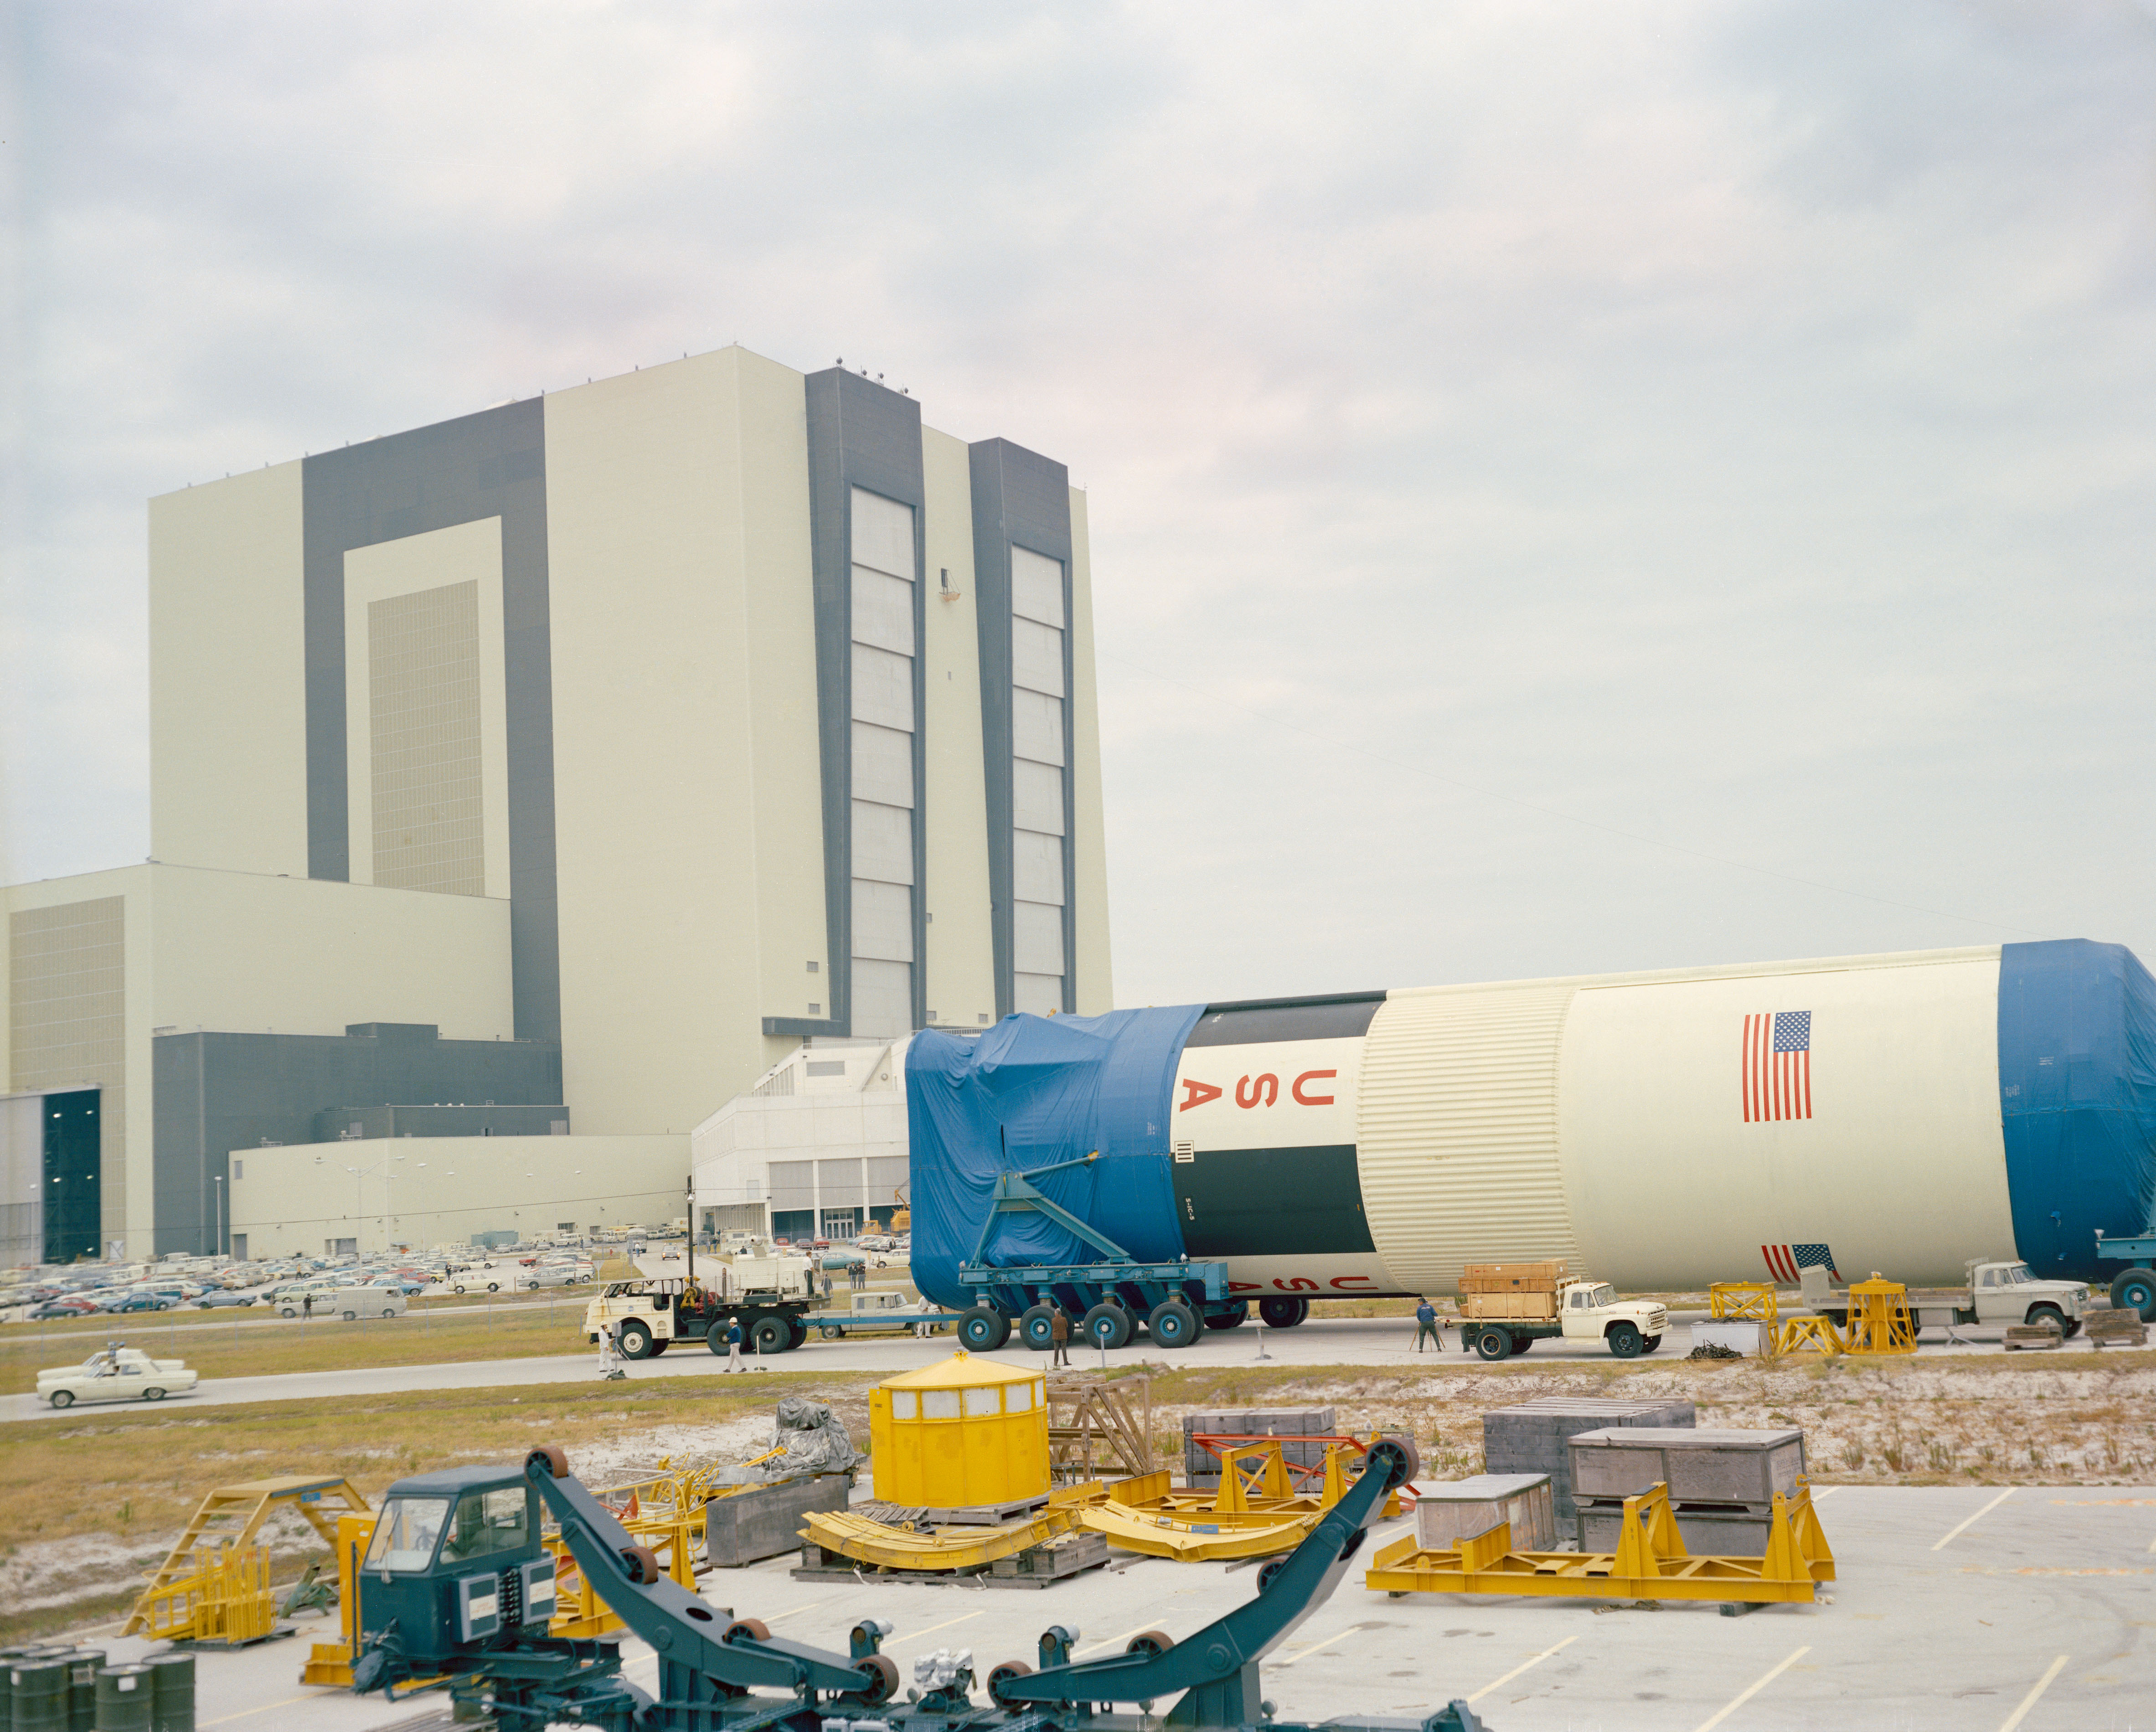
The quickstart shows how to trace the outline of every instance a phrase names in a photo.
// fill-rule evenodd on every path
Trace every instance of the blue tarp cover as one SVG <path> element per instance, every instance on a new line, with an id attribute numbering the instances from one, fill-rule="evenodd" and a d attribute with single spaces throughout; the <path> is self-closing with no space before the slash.
<path id="1" fill-rule="evenodd" d="M 2148 1232 L 2156 1200 L 2156 980 L 2125 947 L 2082 940 L 2002 945 L 1999 997 L 1999 1070 L 2006 1165 L 2017 1253 L 2041 1275 L 2108 1280 L 2120 1268 L 2096 1262 L 2094 1230 L 2114 1235 Z"/>
<path id="2" fill-rule="evenodd" d="M 913 1275 L 921 1293 L 947 1308 L 973 1302 L 956 1276 L 978 1241 L 998 1175 L 1100 1154 L 1100 1161 L 1036 1181 L 1042 1193 L 1142 1261 L 1164 1261 L 1183 1254 L 1169 1172 L 1169 1109 L 1178 1055 L 1204 1007 L 1195 1005 L 1047 1018 L 1015 1013 L 976 1038 L 925 1031 L 914 1037 L 906 1058 Z M 993 1266 L 1096 1262 L 1101 1254 L 1044 1216 L 1033 1212 L 1001 1217 L 985 1258 Z"/>

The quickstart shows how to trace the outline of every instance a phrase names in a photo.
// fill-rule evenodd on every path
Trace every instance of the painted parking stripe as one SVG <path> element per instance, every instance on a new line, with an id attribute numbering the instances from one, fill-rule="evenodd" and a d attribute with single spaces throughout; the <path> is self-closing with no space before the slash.
<path id="1" fill-rule="evenodd" d="M 1696 1732 L 1709 1732 L 1810 1650 L 1807 1644 L 1797 1648 L 1763 1674 L 1698 1727 Z"/>
<path id="2" fill-rule="evenodd" d="M 1071 1658 L 1075 1660 L 1126 1643 L 1132 1637 L 1151 1628 L 1150 1625 L 1134 1627 L 1115 1637 L 1074 1650 Z"/>
<path id="3" fill-rule="evenodd" d="M 984 1614 L 985 1608 L 960 1616 L 917 1631 L 908 1632 L 895 1640 L 902 1642 L 911 1642 L 921 1637 L 943 1630 Z"/>
<path id="4" fill-rule="evenodd" d="M 1940 1550 L 2011 1496 L 2015 1489 L 2010 1486 L 1949 1531 L 1931 1548 L 1934 1552 Z"/>
<path id="5" fill-rule="evenodd" d="M 1359 1622 L 1350 1626 L 1331 1637 L 1309 1645 L 1286 1657 L 1276 1663 L 1276 1669 L 1293 1664 L 1296 1662 L 1356 1633 L 1363 1627 Z"/>
<path id="6" fill-rule="evenodd" d="M 2057 1657 L 2014 1711 L 2001 1725 L 2000 1732 L 2015 1732 L 2069 1660 L 2069 1656 L 2062 1654 Z"/>
<path id="7" fill-rule="evenodd" d="M 1569 1637 L 1537 1654 L 1464 1699 L 1471 1704 L 1513 1680 L 1578 1639 L 1577 1636 Z"/>

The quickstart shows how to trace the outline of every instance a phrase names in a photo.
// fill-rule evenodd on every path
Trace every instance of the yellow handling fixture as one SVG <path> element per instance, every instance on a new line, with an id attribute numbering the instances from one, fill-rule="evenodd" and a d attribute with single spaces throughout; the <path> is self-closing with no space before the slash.
<path id="1" fill-rule="evenodd" d="M 281 1507 L 295 1508 L 333 1550 L 340 1516 L 368 1512 L 366 1500 L 341 1476 L 290 1476 L 223 1486 L 210 1491 L 137 1601 L 121 1632 L 123 1636 L 148 1633 L 174 1641 L 213 1641 L 232 1644 L 259 1639 L 275 1623 L 274 1606 L 259 1634 L 234 1634 L 262 1621 L 252 1597 L 270 1598 L 266 1549 L 254 1547 L 256 1535 L 270 1512 Z M 217 1564 L 217 1553 L 247 1554 L 262 1553 L 259 1587 L 252 1585 L 255 1576 Z"/>
<path id="2" fill-rule="evenodd" d="M 1292 1549 L 1341 1499 L 1349 1482 L 1342 1465 L 1342 1443 L 1328 1443 L 1322 1476 L 1316 1488 L 1297 1490 L 1291 1483 L 1282 1439 L 1268 1437 L 1223 1451 L 1220 1486 L 1211 1494 L 1173 1490 L 1165 1471 L 1108 1484 L 1083 1512 L 1082 1523 L 1119 1549 L 1189 1562 L 1267 1556 Z M 1397 1496 L 1389 1499 L 1386 1514 L 1398 1514 Z"/>
<path id="3" fill-rule="evenodd" d="M 1917 1350 L 1914 1326 L 1904 1284 L 1885 1280 L 1875 1271 L 1869 1280 L 1851 1284 L 1847 1289 L 1850 1304 L 1844 1350 L 1852 1355 L 1881 1355 L 1914 1354 Z"/>
<path id="4" fill-rule="evenodd" d="M 1710 1318 L 1715 1320 L 1750 1320 L 1772 1325 L 1779 1320 L 1779 1299 L 1777 1289 L 1769 1284 L 1753 1282 L 1714 1283 L 1708 1289 Z"/>
<path id="5" fill-rule="evenodd" d="M 1607 1599 L 1717 1601 L 1731 1606 L 1814 1601 L 1818 1582 L 1835 1580 L 1834 1558 L 1814 1513 L 1808 1482 L 1800 1477 L 1793 1493 L 1774 1494 L 1768 1543 L 1763 1557 L 1689 1555 L 1679 1533 L 1665 1483 L 1627 1499 L 1615 1553 L 1513 1552 L 1509 1521 L 1439 1551 L 1424 1551 L 1412 1534 L 1379 1550 L 1365 1577 L 1368 1587 L 1399 1596 L 1409 1592 L 1489 1594 Z"/>

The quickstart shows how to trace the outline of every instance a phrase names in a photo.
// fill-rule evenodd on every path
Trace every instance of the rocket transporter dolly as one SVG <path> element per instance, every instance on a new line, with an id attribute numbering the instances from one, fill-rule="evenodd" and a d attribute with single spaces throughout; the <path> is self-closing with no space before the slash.
<path id="1" fill-rule="evenodd" d="M 1074 1662 L 1077 1632 L 1054 1626 L 1040 1637 L 1038 1667 L 1009 1660 L 987 1673 L 987 1705 L 973 1701 L 973 1674 L 964 1668 L 901 1701 L 898 1667 L 879 1650 L 890 1627 L 869 1618 L 855 1628 L 848 1656 L 773 1637 L 761 1622 L 710 1606 L 660 1574 L 652 1557 L 568 1470 L 558 1447 L 534 1450 L 521 1469 L 465 1468 L 405 1480 L 391 1488 L 357 1586 L 364 1647 L 353 1668 L 355 1693 L 444 1678 L 454 1699 L 485 1702 L 502 1728 L 531 1732 L 560 1721 L 623 1732 L 1138 1732 L 1146 1723 L 1204 1732 L 1262 1726 L 1270 1732 L 1317 1732 L 1313 1724 L 1273 1719 L 1261 1696 L 1259 1663 L 1329 1596 L 1358 1556 L 1388 1494 L 1414 1474 L 1412 1447 L 1388 1438 L 1372 1446 L 1370 1467 L 1296 1550 L 1270 1562 L 1258 1573 L 1255 1596 L 1180 1642 L 1149 1632 L 1118 1655 Z M 656 1698 L 624 1680 L 615 1646 L 547 1636 L 553 1565 L 539 1545 L 539 1505 L 552 1514 L 584 1578 L 659 1658 Z M 1460 1701 L 1417 1719 L 1340 1719 L 1322 1723 L 1334 1732 L 1483 1732 L 1482 1722 Z M 1113 1709 L 1180 1696 L 1162 1723 Z"/>

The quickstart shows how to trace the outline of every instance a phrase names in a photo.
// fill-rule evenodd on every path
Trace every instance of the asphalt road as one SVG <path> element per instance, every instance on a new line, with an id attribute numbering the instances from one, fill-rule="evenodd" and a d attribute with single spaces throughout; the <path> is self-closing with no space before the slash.
<path id="1" fill-rule="evenodd" d="M 1460 1353 L 1457 1330 L 1447 1329 L 1445 1353 L 1414 1352 L 1412 1319 L 1396 1318 L 1320 1318 L 1291 1330 L 1270 1330 L 1254 1322 L 1229 1331 L 1204 1331 L 1191 1346 L 1171 1353 L 1142 1342 L 1108 1355 L 1077 1347 L 1071 1356 L 1078 1366 L 1125 1364 L 1138 1357 L 1174 1367 L 1281 1363 L 1439 1369 L 1479 1361 Z M 555 1356 L 360 1368 L 211 1380 L 190 1396 L 168 1397 L 167 1407 L 309 1399 L 342 1399 L 427 1390 L 526 1387 L 595 1380 L 596 1353 L 587 1350 Z M 809 1342 L 799 1350 L 750 1365 L 757 1371 L 896 1372 L 947 1357 L 956 1345 L 948 1333 L 927 1339 L 904 1336 Z M 726 1376 L 724 1360 L 692 1343 L 627 1367 L 631 1380 Z M 1610 1355 L 1599 1346 L 1537 1342 L 1528 1356 L 1536 1362 L 1608 1365 Z M 0 1422 L 59 1418 L 63 1416 L 32 1395 L 0 1397 Z M 1686 1314 L 1679 1313 L 1656 1361 L 1676 1361 L 1689 1350 Z M 2000 1352 L 1996 1343 L 1927 1344 L 1922 1355 Z M 1041 1363 L 1041 1357 L 1013 1344 L 991 1356 L 1015 1364 Z M 2091 1352 L 2086 1341 L 2076 1339 L 2046 1357 Z M 367 1327 L 423 1328 L 413 1318 Z M 64 1412 L 77 1417 L 92 1409 L 79 1407 Z M 565 1323 L 564 1336 L 574 1337 L 574 1323 Z M 55 1364 L 81 1356 L 70 1350 Z"/>

